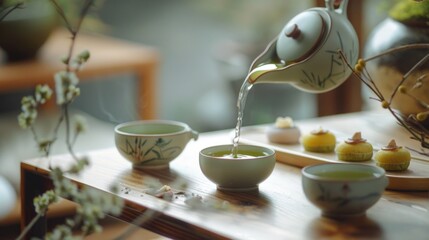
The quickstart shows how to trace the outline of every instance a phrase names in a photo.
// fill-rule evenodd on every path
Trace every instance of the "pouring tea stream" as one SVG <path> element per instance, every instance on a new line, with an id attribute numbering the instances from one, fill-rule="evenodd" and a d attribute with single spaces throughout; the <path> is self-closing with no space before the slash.
<path id="1" fill-rule="evenodd" d="M 347 18 L 346 11 L 348 0 L 342 0 L 338 8 L 334 7 L 335 0 L 325 0 L 325 8 L 311 8 L 297 15 L 288 22 L 280 33 L 253 62 L 240 90 L 237 103 L 238 111 L 237 123 L 233 143 L 232 155 L 237 157 L 241 125 L 247 94 L 255 83 L 287 83 L 302 91 L 314 93 L 320 93 L 329 91 L 339 86 L 350 76 L 352 72 L 339 54 L 340 50 L 345 57 L 347 62 L 353 65 L 357 62 L 359 53 L 359 45 L 357 35 L 351 23 Z"/>

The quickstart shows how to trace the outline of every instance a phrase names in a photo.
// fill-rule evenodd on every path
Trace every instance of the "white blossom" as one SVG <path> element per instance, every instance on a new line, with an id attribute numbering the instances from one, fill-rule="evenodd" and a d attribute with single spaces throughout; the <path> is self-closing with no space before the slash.
<path id="1" fill-rule="evenodd" d="M 51 88 L 47 85 L 46 84 L 44 85 L 37 85 L 35 91 L 35 100 L 39 103 L 43 104 L 48 100 L 51 98 L 53 92 Z"/>
<path id="2" fill-rule="evenodd" d="M 21 128 L 25 129 L 29 127 L 34 123 L 37 116 L 37 111 L 33 110 L 35 111 L 27 111 L 21 112 L 18 116 L 18 123 Z"/>
<path id="3" fill-rule="evenodd" d="M 79 82 L 79 80 L 74 72 L 71 72 L 61 71 L 57 73 L 56 73 L 54 77 L 55 83 L 56 96 L 57 100 L 57 104 L 60 105 L 71 102 L 76 97 L 80 95 L 80 89 L 76 86 Z"/>
<path id="4" fill-rule="evenodd" d="M 57 225 L 52 232 L 47 234 L 44 239 L 47 240 L 74 240 L 83 239 L 79 237 L 74 237 L 72 234 L 72 230 L 69 226 L 65 225 Z"/>
<path id="5" fill-rule="evenodd" d="M 87 129 L 87 123 L 86 118 L 81 115 L 76 115 L 74 116 L 74 120 L 75 132 L 78 133 L 85 132 Z"/>
<path id="6" fill-rule="evenodd" d="M 44 215 L 48 209 L 49 205 L 58 201 L 58 198 L 54 191 L 50 190 L 43 194 L 34 198 L 33 202 L 35 207 L 35 211 L 40 214 Z"/>
<path id="7" fill-rule="evenodd" d="M 31 112 L 36 110 L 37 104 L 33 96 L 26 96 L 22 98 L 21 103 L 21 110 L 24 112 Z"/>

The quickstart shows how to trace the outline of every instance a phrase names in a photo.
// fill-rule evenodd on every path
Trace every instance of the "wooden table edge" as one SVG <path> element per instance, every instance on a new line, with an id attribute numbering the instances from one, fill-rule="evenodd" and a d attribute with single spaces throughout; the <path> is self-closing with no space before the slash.
<path id="1" fill-rule="evenodd" d="M 141 205 L 131 200 L 124 199 L 124 207 L 122 213 L 118 216 L 107 214 L 112 217 L 132 224 L 134 220 L 138 218 L 144 212 L 148 210 L 153 210 L 156 217 L 144 223 L 144 225 L 138 226 L 161 235 L 171 238 L 192 239 L 198 240 L 201 239 L 230 239 L 229 237 L 213 232 L 201 227 L 178 219 L 170 216 L 161 211 L 148 208 Z M 21 215 L 21 231 L 32 221 L 36 214 L 33 204 L 34 197 L 48 190 L 53 188 L 52 181 L 49 176 L 50 171 L 33 165 L 25 161 L 21 162 Z M 47 231 L 47 218 L 42 216 L 24 238 L 29 239 L 33 237 L 38 237 L 42 238 Z M 29 194 L 26 182 L 31 177 L 31 185 L 41 183 L 39 188 L 33 187 L 37 191 Z M 87 186 L 104 192 L 108 194 L 117 195 L 113 193 L 109 192 L 86 185 L 71 179 L 71 181 L 80 187 Z M 165 203 L 165 200 L 160 199 L 157 201 Z M 158 198 L 145 194 L 156 199 Z"/>

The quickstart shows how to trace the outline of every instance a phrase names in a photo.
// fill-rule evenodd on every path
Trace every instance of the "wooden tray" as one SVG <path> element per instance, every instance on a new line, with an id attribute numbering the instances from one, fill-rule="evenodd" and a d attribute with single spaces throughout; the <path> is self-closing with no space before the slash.
<path id="1" fill-rule="evenodd" d="M 399 145 L 410 147 L 413 149 L 420 150 L 418 142 L 409 139 L 407 132 L 405 131 L 386 115 L 374 113 L 367 113 L 363 115 L 348 114 L 332 117 L 328 117 L 296 122 L 302 133 L 306 133 L 318 128 L 322 127 L 331 131 L 337 136 L 337 142 L 343 141 L 347 138 L 351 137 L 354 132 L 361 131 L 363 138 L 366 138 L 374 147 L 375 151 L 387 144 L 390 139 L 394 138 Z M 258 126 L 244 127 L 243 126 L 239 143 L 259 145 L 272 148 L 276 151 L 276 161 L 300 167 L 310 165 L 331 162 L 336 163 L 345 162 L 338 160 L 335 153 L 314 153 L 305 151 L 300 144 L 290 145 L 286 145 L 270 143 L 267 138 L 265 132 L 267 125 L 262 125 Z M 389 184 L 387 188 L 391 190 L 418 191 L 425 191 L 429 190 L 429 158 L 420 154 L 412 152 L 412 160 L 407 171 L 399 172 L 386 172 L 389 179 Z M 374 160 L 361 163 L 364 164 L 375 165 Z"/>

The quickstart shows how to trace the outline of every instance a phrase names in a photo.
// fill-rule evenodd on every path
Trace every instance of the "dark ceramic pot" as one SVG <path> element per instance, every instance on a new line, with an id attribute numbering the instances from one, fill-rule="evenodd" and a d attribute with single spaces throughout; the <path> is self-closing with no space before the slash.
<path id="1" fill-rule="evenodd" d="M 34 1 L 29 1 L 24 4 L 23 7 L 13 10 L 7 17 L 0 22 L 0 47 L 5 53 L 8 61 L 16 61 L 25 60 L 33 58 L 37 55 L 38 50 L 42 47 L 57 24 L 57 13 L 52 5 L 49 1 L 38 0 Z"/>
<path id="2" fill-rule="evenodd" d="M 414 65 L 429 53 L 429 49 L 409 49 L 377 58 L 367 63 L 367 68 L 372 78 L 378 86 L 384 97 L 389 98 L 396 87 L 402 79 L 403 75 L 409 71 Z M 366 43 L 364 51 L 365 58 L 376 55 L 392 48 L 404 45 L 416 43 L 429 43 L 429 27 L 425 27 L 407 24 L 388 18 L 375 27 Z M 428 61 L 411 74 L 404 83 L 413 95 L 424 102 L 429 103 L 429 80 L 419 88 L 414 88 L 417 79 L 425 74 L 429 77 L 429 61 Z M 428 109 L 411 97 L 404 94 L 398 93 L 392 101 L 392 107 L 401 113 L 406 116 L 428 110 Z"/>

